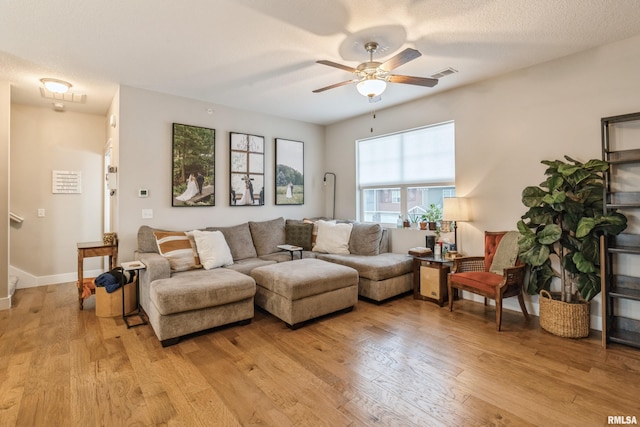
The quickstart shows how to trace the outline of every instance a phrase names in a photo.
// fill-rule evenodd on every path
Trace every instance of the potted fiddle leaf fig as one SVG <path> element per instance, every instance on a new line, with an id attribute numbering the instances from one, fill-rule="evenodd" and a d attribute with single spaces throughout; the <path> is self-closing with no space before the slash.
<path id="1" fill-rule="evenodd" d="M 610 167 L 606 161 L 592 159 L 584 164 L 565 155 L 565 160 L 542 161 L 547 167 L 545 172 L 546 180 L 538 186 L 527 186 L 522 193 L 522 202 L 528 209 L 517 225 L 521 235 L 518 243 L 520 260 L 529 265 L 528 294 L 540 294 L 540 324 L 544 329 L 562 336 L 572 336 L 571 332 L 565 333 L 564 325 L 550 326 L 544 318 L 548 312 L 543 306 L 547 307 L 550 301 L 556 301 L 550 294 L 553 277 L 560 278 L 560 291 L 559 302 L 566 304 L 586 304 L 586 335 L 583 328 L 577 337 L 588 335 L 588 302 L 600 292 L 600 235 L 618 235 L 626 228 L 627 220 L 623 214 L 615 211 L 603 214 L 604 194 L 604 172 Z"/>

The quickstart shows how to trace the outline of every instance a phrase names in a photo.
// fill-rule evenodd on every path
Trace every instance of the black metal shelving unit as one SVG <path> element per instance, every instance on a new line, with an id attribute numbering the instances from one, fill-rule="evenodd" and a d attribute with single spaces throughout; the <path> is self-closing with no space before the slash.
<path id="1" fill-rule="evenodd" d="M 640 315 L 640 273 L 636 276 L 624 273 L 630 264 L 639 264 L 640 258 L 632 259 L 640 255 L 640 234 L 634 233 L 633 217 L 640 215 L 640 149 L 632 146 L 640 147 L 640 112 L 630 114 L 601 118 L 602 144 L 602 158 L 610 164 L 610 168 L 604 175 L 604 214 L 615 209 L 630 218 L 628 232 L 615 236 L 605 236 L 602 241 L 602 264 L 601 268 L 602 292 L 602 343 L 605 348 L 612 342 L 640 348 L 640 320 L 625 315 L 620 308 L 621 304 L 625 304 L 627 313 L 631 311 Z M 632 124 L 632 130 L 623 138 L 614 131 L 625 123 Z M 615 138 L 624 139 L 624 144 L 618 144 Z M 637 133 L 635 139 L 627 137 Z M 637 125 L 638 132 L 634 132 Z"/>

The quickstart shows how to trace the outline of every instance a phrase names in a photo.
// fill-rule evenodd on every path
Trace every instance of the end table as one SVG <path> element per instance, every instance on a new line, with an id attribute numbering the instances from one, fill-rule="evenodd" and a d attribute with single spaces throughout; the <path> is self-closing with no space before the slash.
<path id="1" fill-rule="evenodd" d="M 448 300 L 447 277 L 453 262 L 452 260 L 439 256 L 430 256 L 413 256 L 413 271 L 414 293 L 414 299 L 418 299 L 425 300 L 437 303 L 441 308 Z"/>
<path id="2" fill-rule="evenodd" d="M 139 279 L 140 271 L 147 267 L 140 261 L 132 261 L 130 262 L 125 262 L 121 263 L 121 266 L 124 271 L 133 271 L 135 274 L 135 278 L 133 283 L 136 288 L 136 304 L 137 308 L 135 312 L 131 313 L 125 313 L 125 293 L 123 288 L 122 297 L 122 317 L 128 329 L 132 327 L 147 325 L 148 323 L 140 306 L 139 295 Z M 134 316 L 138 317 L 140 321 L 139 323 L 130 323 L 129 319 Z M 128 285 L 126 283 L 123 287 Z"/>

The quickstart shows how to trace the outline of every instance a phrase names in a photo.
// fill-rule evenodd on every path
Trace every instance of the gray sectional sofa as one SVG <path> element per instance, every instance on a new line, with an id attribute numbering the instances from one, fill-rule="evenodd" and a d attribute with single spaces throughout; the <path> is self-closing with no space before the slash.
<path id="1" fill-rule="evenodd" d="M 219 231 L 223 234 L 233 259 L 233 264 L 219 268 L 172 272 L 169 260 L 160 254 L 154 231 L 159 231 L 147 226 L 140 226 L 138 233 L 138 246 L 135 257 L 147 266 L 141 271 L 139 285 L 140 305 L 147 314 L 150 324 L 163 346 L 175 344 L 181 336 L 232 323 L 249 323 L 254 316 L 254 302 L 266 309 L 269 304 L 264 298 L 254 299 L 256 292 L 256 282 L 250 275 L 254 269 L 278 263 L 291 262 L 291 254 L 278 248 L 281 244 L 291 244 L 303 247 L 302 253 L 296 252 L 295 259 L 304 258 L 316 259 L 348 267 L 357 271 L 358 281 L 358 296 L 378 302 L 412 290 L 412 260 L 404 254 L 388 253 L 389 245 L 387 231 L 378 224 L 353 223 L 349 241 L 349 254 L 331 254 L 312 251 L 313 224 L 303 221 L 278 218 L 270 221 L 250 222 L 228 227 L 208 227 L 206 231 Z"/>

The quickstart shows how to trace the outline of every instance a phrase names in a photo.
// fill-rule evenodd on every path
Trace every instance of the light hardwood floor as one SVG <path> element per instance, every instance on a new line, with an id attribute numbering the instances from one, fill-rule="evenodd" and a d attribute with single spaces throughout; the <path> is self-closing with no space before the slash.
<path id="1" fill-rule="evenodd" d="M 598 332 L 582 340 L 563 339 L 541 331 L 535 318 L 528 324 L 520 313 L 505 311 L 502 332 L 496 333 L 493 308 L 469 301 L 458 301 L 453 311 L 407 296 L 379 306 L 360 301 L 354 311 L 321 319 L 292 332 L 268 313 L 258 311 L 251 325 L 225 328 L 192 336 L 171 347 L 163 349 L 148 325 L 127 330 L 120 318 L 96 318 L 93 297 L 86 302 L 84 311 L 78 311 L 75 283 L 16 290 L 13 309 L 0 311 L 0 426 L 90 426 L 94 425 L 265 426 L 470 426 L 493 425 L 516 426 L 606 426 L 610 415 L 636 416 L 640 420 L 640 351 L 618 345 L 602 351 Z"/>

